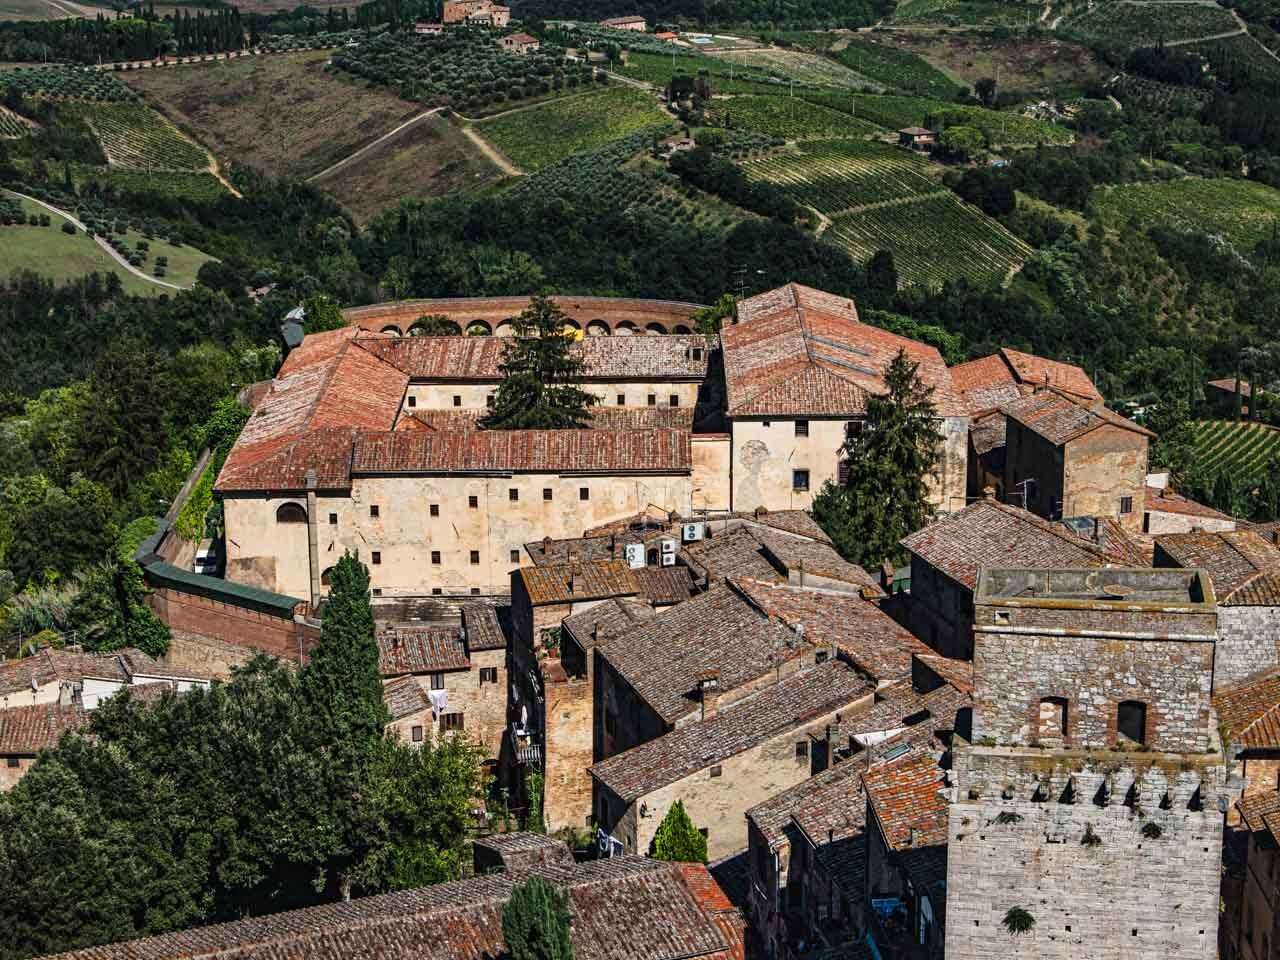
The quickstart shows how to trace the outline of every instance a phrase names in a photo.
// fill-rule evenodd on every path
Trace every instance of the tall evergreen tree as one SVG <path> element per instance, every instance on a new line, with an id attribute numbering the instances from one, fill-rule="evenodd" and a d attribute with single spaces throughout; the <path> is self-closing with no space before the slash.
<path id="1" fill-rule="evenodd" d="M 487 429 L 559 429 L 584 427 L 591 418 L 588 408 L 596 399 L 578 387 L 583 361 L 570 351 L 570 339 L 565 333 L 567 318 L 561 309 L 546 296 L 538 295 L 532 298 L 530 306 L 511 322 L 515 336 L 506 343 L 500 369 L 504 377 L 496 392 L 493 413 L 483 422 Z"/>
<path id="2" fill-rule="evenodd" d="M 866 422 L 849 424 L 841 453 L 845 460 L 845 484 L 828 481 L 813 502 L 813 515 L 844 557 L 857 564 L 876 566 L 901 554 L 899 540 L 927 524 L 933 509 L 927 501 L 929 477 L 935 474 L 940 459 L 943 436 L 937 425 L 937 411 L 932 399 L 933 388 L 925 386 L 918 375 L 918 368 L 901 349 L 885 372 L 886 393 L 868 397 Z"/>
<path id="3" fill-rule="evenodd" d="M 668 861 L 707 863 L 707 840 L 695 826 L 685 810 L 682 801 L 677 800 L 668 811 L 655 833 L 653 857 L 657 859 Z"/>
<path id="4" fill-rule="evenodd" d="M 572 960 L 573 954 L 570 925 L 571 916 L 567 894 L 549 881 L 539 876 L 534 876 L 513 889 L 510 899 L 503 909 L 502 928 L 511 960 Z"/>

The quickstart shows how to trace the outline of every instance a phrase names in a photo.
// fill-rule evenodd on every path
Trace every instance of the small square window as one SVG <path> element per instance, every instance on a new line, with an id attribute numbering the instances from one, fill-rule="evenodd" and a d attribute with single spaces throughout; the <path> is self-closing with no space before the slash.
<path id="1" fill-rule="evenodd" d="M 1133 507 L 1133 498 L 1130 496 L 1120 497 L 1120 513 L 1123 515 L 1132 513 Z"/>
<path id="2" fill-rule="evenodd" d="M 579 492 L 579 497 L 580 501 L 588 501 L 590 492 L 588 487 L 580 487 Z"/>
<path id="3" fill-rule="evenodd" d="M 498 681 L 498 671 L 496 667 L 481 667 L 479 673 L 479 679 L 481 684 L 488 683 L 492 683 L 496 684 Z"/>
<path id="4" fill-rule="evenodd" d="M 6 766 L 11 769 L 18 768 L 20 765 L 20 759 L 16 757 L 8 757 L 6 760 Z"/>
<path id="5" fill-rule="evenodd" d="M 415 743 L 423 741 L 424 735 L 423 727 L 420 725 L 414 725 L 411 732 L 412 740 Z"/>
<path id="6" fill-rule="evenodd" d="M 337 525 L 338 521 L 338 517 L 337 513 L 330 512 L 328 516 L 328 521 L 330 525 Z"/>
<path id="7" fill-rule="evenodd" d="M 469 555 L 470 559 L 470 563 L 473 565 L 478 565 L 480 562 L 480 552 L 476 550 L 472 550 Z"/>
<path id="8" fill-rule="evenodd" d="M 472 587 L 470 591 L 471 595 L 477 596 L 480 595 L 481 591 L 479 587 Z"/>
<path id="9" fill-rule="evenodd" d="M 826 663 L 829 657 L 829 652 L 824 650 L 825 651 L 817 651 L 815 655 L 815 664 L 820 665 Z"/>
<path id="10" fill-rule="evenodd" d="M 807 470 L 793 470 L 793 491 L 798 492 L 808 491 L 810 482 L 810 472 Z"/>
<path id="11" fill-rule="evenodd" d="M 552 488 L 543 488 L 542 493 L 542 498 L 544 502 L 549 502 L 553 501 L 553 492 Z"/>
<path id="12" fill-rule="evenodd" d="M 510 552 L 510 563 L 520 563 L 520 553 L 519 549 L 512 549 Z"/>
<path id="13" fill-rule="evenodd" d="M 647 406 L 656 406 L 657 399 L 655 394 L 649 394 L 647 397 Z"/>
<path id="14" fill-rule="evenodd" d="M 430 675 L 430 690 L 441 690 L 445 688 L 444 672 L 435 672 Z"/>
<path id="15" fill-rule="evenodd" d="M 382 597 L 382 592 L 381 588 L 372 588 L 371 592 L 373 597 Z"/>
<path id="16" fill-rule="evenodd" d="M 431 565 L 441 565 L 441 552 L 437 550 L 433 550 L 431 553 Z"/>
<path id="17" fill-rule="evenodd" d="M 410 394 L 407 398 L 407 404 L 409 408 L 416 408 L 416 397 Z"/>
<path id="18" fill-rule="evenodd" d="M 514 502 L 519 502 L 519 490 L 516 488 L 509 488 L 509 501 Z"/>
<path id="19" fill-rule="evenodd" d="M 432 517 L 439 517 L 439 504 L 431 504 L 429 507 L 429 515 Z"/>
<path id="20" fill-rule="evenodd" d="M 381 555 L 380 551 L 372 551 L 371 560 L 373 565 L 381 565 Z"/>
<path id="21" fill-rule="evenodd" d="M 795 436 L 800 437 L 809 437 L 809 420 L 797 420 L 795 423 Z"/>
<path id="22" fill-rule="evenodd" d="M 455 407 L 462 407 L 462 397 L 459 395 L 454 395 L 452 398 L 452 405 Z"/>
<path id="23" fill-rule="evenodd" d="M 669 400 L 669 405 L 672 407 L 679 407 L 679 394 L 671 394 Z"/>
<path id="24" fill-rule="evenodd" d="M 809 752 L 809 744 L 807 740 L 795 742 L 795 755 L 796 759 L 807 759 Z"/>
<path id="25" fill-rule="evenodd" d="M 460 731 L 464 729 L 464 715 L 461 713 L 448 713 L 441 716 L 441 729 L 446 732 L 451 731 Z"/>
<path id="26" fill-rule="evenodd" d="M 432 589 L 432 595 L 437 596 L 442 595 L 442 589 L 438 587 Z"/>
<path id="27" fill-rule="evenodd" d="M 468 497 L 468 505 L 470 509 L 478 509 L 478 496 L 472 495 Z"/>
<path id="28" fill-rule="evenodd" d="M 703 352 L 702 348 L 698 347 L 694 347 L 692 350 L 692 359 L 696 362 L 701 361 L 703 356 Z"/>
<path id="29" fill-rule="evenodd" d="M 369 514 L 371 518 L 378 518 L 380 515 L 380 510 L 379 505 L 370 505 Z"/>
<path id="30" fill-rule="evenodd" d="M 625 406 L 626 402 L 625 394 L 616 394 L 616 405 L 621 406 Z"/>
<path id="31" fill-rule="evenodd" d="M 761 424 L 763 428 L 768 428 L 771 424 L 771 420 L 762 420 Z"/>
<path id="32" fill-rule="evenodd" d="M 717 778 L 722 776 L 722 765 L 715 765 L 710 768 L 709 773 L 710 777 Z"/>

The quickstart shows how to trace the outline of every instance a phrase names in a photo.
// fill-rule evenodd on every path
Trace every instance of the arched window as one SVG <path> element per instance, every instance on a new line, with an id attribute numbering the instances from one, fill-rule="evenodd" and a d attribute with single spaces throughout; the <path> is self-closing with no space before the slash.
<path id="1" fill-rule="evenodd" d="M 330 586 L 332 581 L 333 566 L 324 570 L 321 575 L 321 586 Z"/>
<path id="2" fill-rule="evenodd" d="M 1117 710 L 1117 740 L 1138 744 L 1146 744 L 1146 705 L 1138 701 L 1124 701 L 1119 703 Z"/>
<path id="3" fill-rule="evenodd" d="M 292 502 L 288 502 L 281 505 L 277 510 L 276 515 L 276 519 L 278 523 L 306 523 L 308 519 L 305 507 L 297 503 Z"/>

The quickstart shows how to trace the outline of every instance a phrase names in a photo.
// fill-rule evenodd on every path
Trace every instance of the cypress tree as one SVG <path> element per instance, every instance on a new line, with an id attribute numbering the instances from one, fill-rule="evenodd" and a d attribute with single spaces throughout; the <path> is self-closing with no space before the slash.
<path id="1" fill-rule="evenodd" d="M 570 926 L 571 917 L 567 894 L 542 877 L 534 876 L 513 889 L 510 899 L 503 909 L 502 928 L 511 960 L 572 960 L 573 954 Z"/>
<path id="2" fill-rule="evenodd" d="M 918 375 L 918 367 L 900 350 L 885 373 L 886 394 L 868 396 L 866 421 L 850 423 L 841 452 L 845 458 L 846 476 L 843 486 L 828 480 L 813 502 L 813 515 L 844 557 L 852 562 L 875 566 L 900 555 L 899 540 L 926 525 L 934 509 L 928 502 L 928 478 L 937 471 L 943 437 L 936 424 L 937 412 L 932 399 L 933 388 L 924 386 Z"/>
<path id="3" fill-rule="evenodd" d="M 666 861 L 707 863 L 707 840 L 696 828 L 684 808 L 682 801 L 677 800 L 669 810 L 655 833 L 653 858 Z"/>
<path id="4" fill-rule="evenodd" d="M 559 429 L 584 427 L 591 418 L 588 408 L 596 399 L 578 387 L 583 361 L 570 351 L 570 338 L 565 334 L 567 318 L 561 309 L 546 296 L 538 295 L 532 298 L 530 306 L 512 321 L 515 336 L 506 343 L 500 369 L 504 377 L 496 392 L 493 413 L 483 422 L 487 429 Z"/>

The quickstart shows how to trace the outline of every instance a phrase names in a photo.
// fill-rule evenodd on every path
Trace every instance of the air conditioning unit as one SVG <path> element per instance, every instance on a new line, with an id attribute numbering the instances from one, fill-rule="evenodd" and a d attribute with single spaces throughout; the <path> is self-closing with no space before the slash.
<path id="1" fill-rule="evenodd" d="M 664 555 L 673 555 L 676 553 L 677 543 L 674 539 L 668 538 L 663 538 L 661 541 L 661 553 Z"/>
<path id="2" fill-rule="evenodd" d="M 661 556 L 661 566 L 675 566 L 676 555 L 673 553 L 663 553 Z"/>
<path id="3" fill-rule="evenodd" d="M 633 569 L 638 569 L 646 566 L 645 548 L 643 544 L 637 543 L 633 543 L 625 545 L 625 557 L 629 567 Z"/>
<path id="4" fill-rule="evenodd" d="M 690 542 L 699 541 L 704 538 L 704 524 L 700 522 L 684 523 L 682 530 L 682 534 L 684 542 Z"/>

